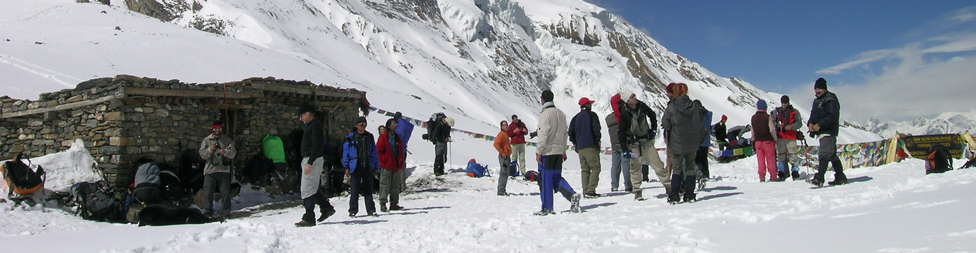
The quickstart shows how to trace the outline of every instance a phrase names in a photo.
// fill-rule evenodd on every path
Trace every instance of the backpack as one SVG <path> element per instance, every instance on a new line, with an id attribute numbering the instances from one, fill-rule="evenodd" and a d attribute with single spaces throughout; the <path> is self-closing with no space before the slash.
<path id="1" fill-rule="evenodd" d="M 0 171 L 2 171 L 4 179 L 9 187 L 8 196 L 13 197 L 18 195 L 22 196 L 31 194 L 43 188 L 46 178 L 46 174 L 43 168 L 38 165 L 36 171 L 31 169 L 31 167 L 23 162 L 19 153 L 13 160 L 5 162 L 0 166 Z"/>
<path id="2" fill-rule="evenodd" d="M 115 198 L 115 190 L 111 187 L 103 180 L 95 182 L 83 182 L 76 184 L 71 187 L 71 192 L 75 199 L 75 203 L 77 206 L 76 214 L 78 214 L 84 219 L 98 221 L 107 221 L 120 219 L 116 213 L 122 209 L 122 205 L 119 200 Z"/>
<path id="3" fill-rule="evenodd" d="M 479 164 L 473 159 L 471 159 L 468 163 L 467 165 L 466 172 L 468 176 L 473 177 L 479 178 L 487 175 L 487 167 Z"/>
<path id="4" fill-rule="evenodd" d="M 519 172 L 517 168 L 518 163 L 516 162 L 518 161 L 512 161 L 509 166 L 509 170 L 510 174 L 509 176 L 514 177 L 519 176 Z"/>
<path id="5" fill-rule="evenodd" d="M 951 154 L 945 147 L 941 146 L 936 146 L 932 148 L 931 147 L 929 155 L 925 158 L 925 166 L 926 174 L 935 173 L 942 173 L 952 169 L 952 160 Z"/>
<path id="6" fill-rule="evenodd" d="M 439 128 L 442 123 L 443 125 L 443 119 L 447 117 L 443 112 L 439 112 L 431 115 L 431 116 L 427 122 L 427 130 L 426 139 L 432 142 L 435 140 L 440 139 L 439 136 L 436 136 L 437 132 L 435 131 Z"/>
<path id="7" fill-rule="evenodd" d="M 529 170 L 525 172 L 524 178 L 526 181 L 535 182 L 541 187 L 541 176 L 539 172 L 533 170 Z"/>

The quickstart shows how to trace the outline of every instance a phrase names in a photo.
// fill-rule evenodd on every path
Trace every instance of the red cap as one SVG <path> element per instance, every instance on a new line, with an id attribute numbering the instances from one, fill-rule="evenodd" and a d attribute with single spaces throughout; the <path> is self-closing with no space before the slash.
<path id="1" fill-rule="evenodd" d="M 582 105 L 588 104 L 596 102 L 585 97 L 584 97 L 579 100 L 579 105 Z"/>
<path id="2" fill-rule="evenodd" d="M 722 115 L 721 120 L 724 120 L 722 121 L 727 120 L 727 116 L 726 115 Z"/>
<path id="3" fill-rule="evenodd" d="M 221 128 L 223 128 L 223 126 L 219 124 L 214 124 L 212 127 L 212 129 Z"/>

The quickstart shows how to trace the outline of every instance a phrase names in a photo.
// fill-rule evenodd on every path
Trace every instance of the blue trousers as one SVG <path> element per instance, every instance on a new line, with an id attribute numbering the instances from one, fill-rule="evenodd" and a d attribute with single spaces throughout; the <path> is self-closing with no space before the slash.
<path id="1" fill-rule="evenodd" d="M 568 201 L 576 193 L 565 179 L 561 176 L 563 159 L 561 155 L 553 155 L 551 156 L 542 156 L 542 165 L 543 169 L 540 171 L 541 181 L 540 179 L 541 185 L 540 195 L 542 202 L 542 209 L 553 211 L 553 195 L 556 191 L 560 192 Z"/>

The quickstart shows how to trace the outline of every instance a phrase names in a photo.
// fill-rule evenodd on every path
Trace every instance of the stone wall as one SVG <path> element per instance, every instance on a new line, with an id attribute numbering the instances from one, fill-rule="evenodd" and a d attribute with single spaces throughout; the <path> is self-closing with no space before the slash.
<path id="1" fill-rule="evenodd" d="M 276 135 L 284 139 L 291 131 L 305 127 L 298 120 L 297 107 L 312 100 L 327 111 L 326 130 L 331 144 L 336 148 L 361 110 L 365 94 L 359 91 L 320 86 L 309 83 L 265 78 L 255 78 L 223 84 L 188 84 L 173 80 L 161 80 L 120 75 L 113 78 L 101 78 L 83 82 L 74 89 L 42 94 L 37 101 L 19 100 L 1 97 L 2 111 L 0 121 L 0 158 L 9 159 L 18 153 L 28 153 L 33 157 L 66 150 L 76 138 L 83 140 L 109 182 L 120 185 L 128 185 L 134 174 L 135 161 L 144 156 L 153 157 L 157 162 L 179 165 L 182 153 L 187 151 L 195 153 L 203 139 L 210 133 L 213 122 L 219 119 L 227 122 L 227 132 L 234 140 L 239 154 L 234 162 L 238 171 L 252 157 L 261 151 L 261 141 L 265 135 Z"/>

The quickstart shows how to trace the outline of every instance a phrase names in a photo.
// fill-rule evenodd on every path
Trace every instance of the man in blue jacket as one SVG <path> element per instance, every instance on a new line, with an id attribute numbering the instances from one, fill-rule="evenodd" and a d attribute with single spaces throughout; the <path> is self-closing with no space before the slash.
<path id="1" fill-rule="evenodd" d="M 847 183 L 847 179 L 843 171 L 842 164 L 836 153 L 837 143 L 837 136 L 839 129 L 839 122 L 840 104 L 835 94 L 827 90 L 827 85 L 825 79 L 819 78 L 815 83 L 814 90 L 817 98 L 813 101 L 810 119 L 807 123 L 810 131 L 811 137 L 818 138 L 820 143 L 818 154 L 818 160 L 817 173 L 810 182 L 815 185 L 822 186 L 825 180 L 824 178 L 828 164 L 832 164 L 835 172 L 835 180 L 827 183 L 831 185 L 841 185 Z"/>
<path id="2" fill-rule="evenodd" d="M 342 164 L 346 171 L 346 175 L 350 175 L 350 196 L 349 213 L 350 217 L 356 217 L 358 210 L 358 203 L 359 195 L 363 193 L 367 214 L 369 216 L 377 216 L 372 194 L 374 178 L 379 171 L 379 163 L 378 156 L 375 144 L 375 139 L 371 133 L 366 131 L 367 121 L 365 117 L 358 117 L 355 127 L 356 131 L 348 135 L 345 139 L 343 146 Z"/>
<path id="3" fill-rule="evenodd" d="M 582 188 L 584 197 L 592 198 L 601 196 L 595 192 L 599 182 L 599 175 L 601 171 L 600 157 L 599 150 L 600 152 L 601 128 L 598 114 L 591 111 L 593 101 L 583 96 L 579 101 L 581 111 L 573 117 L 568 129 L 569 139 L 573 144 L 574 150 L 578 153 L 581 169 Z"/>

